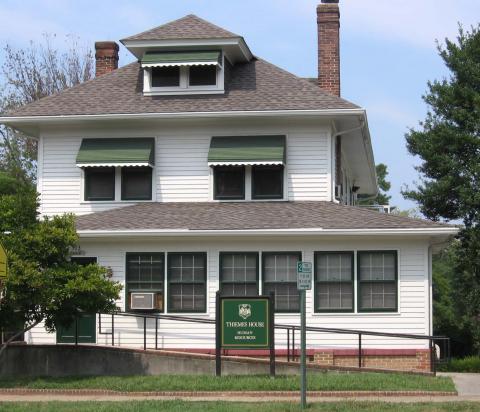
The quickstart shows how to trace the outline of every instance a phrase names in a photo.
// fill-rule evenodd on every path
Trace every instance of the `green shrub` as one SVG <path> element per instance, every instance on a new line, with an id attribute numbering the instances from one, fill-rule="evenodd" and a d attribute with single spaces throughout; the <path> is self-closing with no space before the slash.
<path id="1" fill-rule="evenodd" d="M 469 356 L 464 358 L 458 359 L 453 359 L 448 363 L 439 365 L 438 368 L 439 371 L 450 372 L 467 372 L 480 373 L 480 356 Z"/>

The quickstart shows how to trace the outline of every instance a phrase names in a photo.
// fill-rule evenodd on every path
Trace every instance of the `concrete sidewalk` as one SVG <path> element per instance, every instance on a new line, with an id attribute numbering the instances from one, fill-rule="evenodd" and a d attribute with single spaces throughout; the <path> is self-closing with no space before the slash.
<path id="1" fill-rule="evenodd" d="M 437 376 L 444 376 L 451 377 L 453 380 L 457 390 L 459 396 L 480 396 L 480 373 L 438 373 Z"/>

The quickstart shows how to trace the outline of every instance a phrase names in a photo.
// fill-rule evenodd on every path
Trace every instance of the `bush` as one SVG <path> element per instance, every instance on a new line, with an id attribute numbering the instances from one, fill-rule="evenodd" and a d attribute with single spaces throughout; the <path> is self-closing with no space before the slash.
<path id="1" fill-rule="evenodd" d="M 443 364 L 438 365 L 438 371 L 449 372 L 467 372 L 480 373 L 480 356 L 469 356 L 464 358 L 458 359 L 453 358 L 449 363 Z"/>

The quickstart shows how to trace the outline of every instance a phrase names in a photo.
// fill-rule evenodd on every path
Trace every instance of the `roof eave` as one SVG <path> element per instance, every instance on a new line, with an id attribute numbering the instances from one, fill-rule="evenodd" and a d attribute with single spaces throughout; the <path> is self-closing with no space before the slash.
<path id="1" fill-rule="evenodd" d="M 215 38 L 193 39 L 178 39 L 140 40 L 134 39 L 132 40 L 124 39 L 120 41 L 129 51 L 139 59 L 142 57 L 145 50 L 160 49 L 166 49 L 191 48 L 196 49 L 205 47 L 209 48 L 214 47 L 218 47 L 225 49 L 227 56 L 232 63 L 236 62 L 236 58 L 233 58 L 233 54 L 228 52 L 229 48 L 238 48 L 238 49 L 242 58 L 237 60 L 247 62 L 253 59 L 253 55 L 243 37 L 240 36 L 236 37 Z"/>
<path id="2" fill-rule="evenodd" d="M 291 236 L 391 236 L 450 237 L 456 235 L 460 229 L 456 227 L 439 227 L 437 228 L 412 228 L 390 229 L 328 229 L 316 228 L 294 229 L 256 229 L 234 230 L 202 230 L 180 229 L 149 229 L 127 230 L 78 230 L 77 232 L 80 238 L 107 238 L 112 237 L 116 238 L 135 237 L 173 237 L 196 236 L 276 236 L 280 235 Z"/>

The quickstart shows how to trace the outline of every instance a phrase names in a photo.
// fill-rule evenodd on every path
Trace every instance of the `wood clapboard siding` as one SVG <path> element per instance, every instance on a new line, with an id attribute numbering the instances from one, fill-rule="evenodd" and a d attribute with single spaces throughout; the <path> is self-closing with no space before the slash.
<path id="1" fill-rule="evenodd" d="M 330 134 L 326 128 L 293 127 L 282 129 L 267 127 L 252 129 L 250 133 L 247 125 L 242 129 L 204 129 L 179 131 L 175 130 L 167 130 L 143 132 L 142 136 L 156 136 L 155 158 L 156 157 L 154 190 L 155 196 L 154 201 L 165 202 L 191 202 L 211 200 L 211 178 L 207 160 L 210 141 L 212 135 L 287 134 L 287 165 L 286 194 L 289 200 L 331 200 L 330 167 Z M 40 140 L 38 189 L 41 194 L 41 204 L 40 211 L 42 215 L 51 215 L 70 212 L 80 215 L 129 205 L 133 202 L 85 202 L 82 198 L 82 170 L 76 166 L 76 156 L 83 137 L 125 137 L 139 134 L 118 131 L 120 132 L 107 134 L 90 132 L 84 136 L 58 132 L 42 135 Z"/>
<path id="2" fill-rule="evenodd" d="M 125 253 L 130 252 L 207 252 L 207 312 L 203 314 L 189 314 L 191 316 L 215 319 L 215 294 L 218 289 L 219 251 L 301 251 L 303 260 L 312 261 L 314 251 L 375 250 L 397 250 L 399 259 L 399 309 L 397 313 L 328 313 L 317 314 L 313 313 L 313 290 L 307 293 L 307 325 L 312 326 L 365 330 L 398 333 L 429 334 L 429 290 L 427 258 L 428 254 L 428 241 L 395 240 L 389 239 L 378 240 L 346 240 L 320 239 L 314 240 L 285 237 L 281 239 L 277 238 L 265 238 L 261 240 L 253 238 L 232 239 L 226 238 L 171 239 L 144 241 L 82 241 L 82 248 L 87 256 L 97 256 L 99 264 L 111 267 L 113 271 L 113 279 L 124 284 L 125 274 Z M 160 348 L 214 348 L 214 325 L 208 325 L 161 320 L 159 324 L 158 344 Z M 115 343 L 124 346 L 143 348 L 143 320 L 116 316 L 115 321 Z M 343 335 L 324 333 L 308 333 L 308 347 L 312 349 L 319 348 L 353 348 L 358 344 L 358 337 L 354 335 Z M 364 348 L 383 348 L 394 349 L 427 347 L 427 342 L 401 339 L 363 336 L 362 343 Z M 36 343 L 55 342 L 55 336 L 47 333 L 40 327 L 36 327 L 27 337 L 27 342 Z M 299 314 L 276 314 L 276 322 L 299 325 Z M 147 343 L 150 348 L 154 347 L 155 339 L 155 328 L 154 321 L 147 321 Z M 286 348 L 286 331 L 276 331 L 276 343 L 278 348 Z M 97 342 L 101 344 L 111 344 L 110 335 L 97 335 Z M 102 328 L 104 332 L 110 330 L 110 317 L 104 316 Z M 125 299 L 123 293 L 118 305 L 123 311 Z M 299 335 L 296 335 L 296 345 L 299 345 Z"/>

